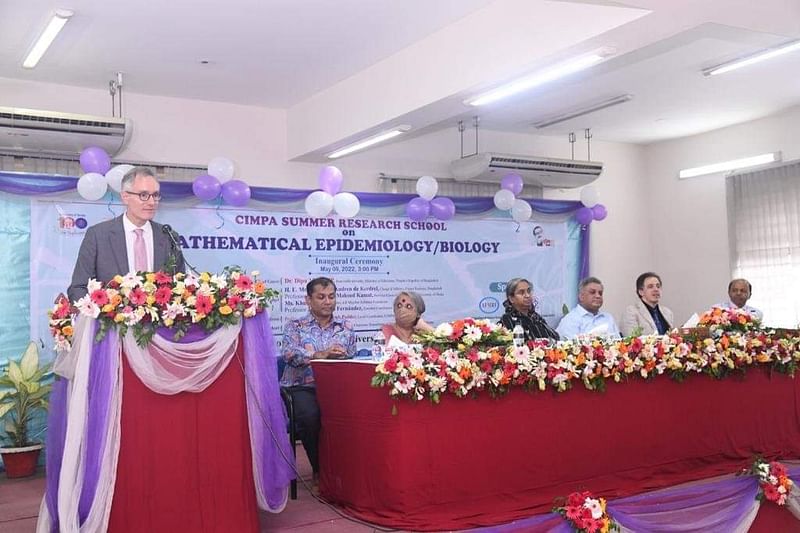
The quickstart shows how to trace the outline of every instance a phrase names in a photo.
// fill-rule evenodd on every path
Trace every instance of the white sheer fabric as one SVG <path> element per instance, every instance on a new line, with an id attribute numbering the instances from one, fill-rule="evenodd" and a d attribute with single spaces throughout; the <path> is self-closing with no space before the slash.
<path id="1" fill-rule="evenodd" d="M 227 367 L 238 346 L 241 323 L 234 325 L 220 328 L 202 340 L 182 344 L 176 343 L 155 335 L 148 346 L 144 348 L 138 346 L 131 331 L 128 331 L 123 341 L 123 345 L 129 364 L 138 377 L 148 388 L 160 394 L 171 395 L 183 392 L 200 392 L 212 384 Z"/>
<path id="2" fill-rule="evenodd" d="M 727 201 L 731 270 L 734 277 L 743 277 L 749 280 L 753 286 L 753 294 L 750 304 L 764 311 L 766 325 L 795 328 L 800 320 L 800 300 L 795 297 L 800 289 L 800 161 L 782 166 L 731 176 L 727 180 Z"/>

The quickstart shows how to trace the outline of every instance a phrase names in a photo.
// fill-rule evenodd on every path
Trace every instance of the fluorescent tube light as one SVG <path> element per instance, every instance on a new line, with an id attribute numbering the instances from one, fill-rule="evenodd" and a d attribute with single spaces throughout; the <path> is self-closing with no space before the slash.
<path id="1" fill-rule="evenodd" d="M 558 79 L 590 67 L 602 61 L 616 52 L 613 48 L 607 47 L 592 53 L 574 58 L 546 69 L 528 75 L 466 101 L 467 105 L 478 106 L 485 105 Z"/>
<path id="2" fill-rule="evenodd" d="M 627 102 L 634 98 L 632 94 L 624 94 L 609 99 L 598 102 L 538 121 L 532 124 L 535 128 L 540 129 L 581 116 L 603 109 Z"/>
<path id="3" fill-rule="evenodd" d="M 775 152 L 713 164 L 681 170 L 679 173 L 679 178 L 684 179 L 709 174 L 735 170 L 762 165 L 776 162 L 781 160 L 781 152 Z"/>
<path id="4" fill-rule="evenodd" d="M 31 50 L 23 61 L 23 68 L 34 68 L 47 50 L 66 23 L 73 14 L 71 10 L 57 9 L 45 29 L 39 37 Z"/>
<path id="5" fill-rule="evenodd" d="M 702 71 L 705 76 L 712 76 L 728 72 L 788 53 L 800 50 L 800 40 L 794 41 L 772 48 L 761 51 L 754 54 L 705 69 Z"/>
<path id="6" fill-rule="evenodd" d="M 402 125 L 395 128 L 380 133 L 344 147 L 328 154 L 328 158 L 333 159 L 347 155 L 382 142 L 400 135 L 410 130 L 412 126 L 406 125 Z"/>

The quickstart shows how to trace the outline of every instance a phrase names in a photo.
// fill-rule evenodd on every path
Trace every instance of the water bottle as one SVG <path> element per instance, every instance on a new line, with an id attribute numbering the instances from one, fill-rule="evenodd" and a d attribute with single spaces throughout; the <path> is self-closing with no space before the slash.
<path id="1" fill-rule="evenodd" d="M 383 353 L 386 339 L 383 333 L 379 330 L 374 336 L 373 338 L 372 355 L 372 359 L 376 361 L 380 361 L 383 357 Z"/>
<path id="2" fill-rule="evenodd" d="M 524 346 L 525 342 L 524 328 L 520 324 L 516 324 L 512 331 L 513 345 L 516 347 L 520 347 Z"/>

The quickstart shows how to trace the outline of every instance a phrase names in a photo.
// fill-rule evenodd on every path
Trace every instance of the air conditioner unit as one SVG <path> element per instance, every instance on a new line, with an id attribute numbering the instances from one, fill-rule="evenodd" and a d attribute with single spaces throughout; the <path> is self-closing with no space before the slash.
<path id="1" fill-rule="evenodd" d="M 583 186 L 592 182 L 601 174 L 604 165 L 600 162 L 571 160 L 496 153 L 479 153 L 456 160 L 451 163 L 451 171 L 455 180 L 492 183 L 499 183 L 506 174 L 515 173 L 521 175 L 525 184 L 542 187 L 571 188 Z"/>
<path id="2" fill-rule="evenodd" d="M 102 117 L 18 108 L 0 107 L 0 152 L 25 155 L 46 155 L 75 156 L 88 146 L 97 146 L 102 148 L 112 157 L 120 152 L 130 138 L 132 127 L 130 121 L 122 118 Z"/>

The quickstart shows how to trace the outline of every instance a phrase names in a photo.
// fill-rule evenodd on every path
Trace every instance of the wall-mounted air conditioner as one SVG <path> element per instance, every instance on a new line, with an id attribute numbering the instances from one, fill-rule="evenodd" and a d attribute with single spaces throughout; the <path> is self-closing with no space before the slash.
<path id="1" fill-rule="evenodd" d="M 599 176 L 603 169 L 603 164 L 598 162 L 548 158 L 496 153 L 479 153 L 456 160 L 451 163 L 451 171 L 455 180 L 478 182 L 499 183 L 506 174 L 515 173 L 521 175 L 525 184 L 543 187 L 564 188 L 574 188 L 589 184 Z"/>
<path id="2" fill-rule="evenodd" d="M 132 127 L 131 121 L 122 118 L 102 117 L 18 108 L 0 107 L 0 152 L 25 155 L 41 154 L 46 155 L 75 156 L 88 146 L 100 146 L 112 157 L 121 151 L 130 138 Z"/>

